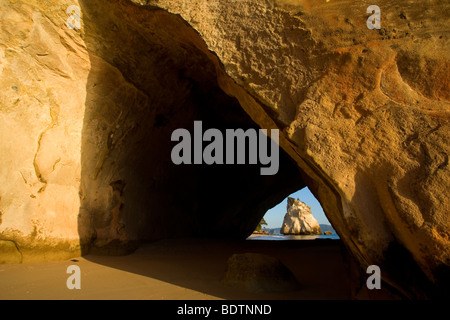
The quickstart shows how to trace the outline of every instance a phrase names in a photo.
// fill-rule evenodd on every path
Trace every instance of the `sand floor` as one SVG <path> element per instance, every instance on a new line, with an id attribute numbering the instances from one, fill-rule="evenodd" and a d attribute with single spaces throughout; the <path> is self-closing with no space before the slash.
<path id="1" fill-rule="evenodd" d="M 143 245 L 133 254 L 118 257 L 89 255 L 68 261 L 13 265 L 0 265 L 0 299 L 144 299 L 195 300 L 228 299 L 238 300 L 315 299 L 350 299 L 350 293 L 340 249 L 339 240 L 269 241 L 258 240 L 244 241 L 226 241 L 202 239 L 179 239 L 160 241 Z M 294 292 L 274 293 L 251 293 L 238 289 L 228 287 L 221 282 L 225 274 L 227 259 L 234 253 L 254 252 L 266 254 L 279 258 L 293 273 L 302 286 L 300 290 Z M 81 272 L 81 290 L 69 290 L 65 284 L 69 276 L 66 272 L 69 265 L 79 265 Z"/>

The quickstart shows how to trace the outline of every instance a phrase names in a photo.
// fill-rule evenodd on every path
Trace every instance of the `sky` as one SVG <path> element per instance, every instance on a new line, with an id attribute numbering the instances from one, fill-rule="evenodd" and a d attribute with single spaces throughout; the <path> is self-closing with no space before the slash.
<path id="1" fill-rule="evenodd" d="M 324 213 L 322 208 L 320 204 L 307 187 L 304 188 L 288 196 L 293 198 L 298 199 L 303 202 L 307 205 L 311 207 L 311 211 L 313 215 L 320 224 L 330 224 Z M 285 215 L 287 211 L 287 196 L 282 202 L 266 212 L 264 218 L 268 225 L 262 227 L 267 228 L 281 228 L 283 221 Z"/>

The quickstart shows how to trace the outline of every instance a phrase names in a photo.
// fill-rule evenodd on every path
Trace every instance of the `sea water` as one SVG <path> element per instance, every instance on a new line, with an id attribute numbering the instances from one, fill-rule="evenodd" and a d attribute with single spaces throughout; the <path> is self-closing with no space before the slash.
<path id="1" fill-rule="evenodd" d="M 334 240 L 340 239 L 338 235 L 337 234 L 327 235 L 287 235 L 279 234 L 267 235 L 253 234 L 246 239 L 248 240 L 305 240 L 326 239 L 336 239 Z"/>

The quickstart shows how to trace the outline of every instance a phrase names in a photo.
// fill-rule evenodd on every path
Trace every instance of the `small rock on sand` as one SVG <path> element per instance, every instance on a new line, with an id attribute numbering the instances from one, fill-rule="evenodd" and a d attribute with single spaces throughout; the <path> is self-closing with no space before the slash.
<path id="1" fill-rule="evenodd" d="M 223 282 L 227 285 L 243 289 L 249 292 L 254 292 L 258 293 L 265 292 L 279 292 L 294 291 L 299 289 L 299 284 L 291 272 L 279 259 L 266 255 L 254 253 L 246 253 L 242 254 L 233 254 L 228 260 L 227 267 L 227 271 Z"/>

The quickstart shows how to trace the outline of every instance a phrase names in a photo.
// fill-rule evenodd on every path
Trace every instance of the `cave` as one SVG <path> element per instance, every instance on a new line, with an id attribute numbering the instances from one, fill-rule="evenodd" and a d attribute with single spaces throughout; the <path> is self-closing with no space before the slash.
<path id="1" fill-rule="evenodd" d="M 140 246 L 173 238 L 218 238 L 230 242 L 248 237 L 267 210 L 293 192 L 307 186 L 320 202 L 327 217 L 341 239 L 344 255 L 355 264 L 347 270 L 360 277 L 354 287 L 363 288 L 368 266 L 377 265 L 382 269 L 383 287 L 391 288 L 402 297 L 421 298 L 448 296 L 449 272 L 449 161 L 448 32 L 443 32 L 443 4 L 430 4 L 432 11 L 384 0 L 387 11 L 380 31 L 365 28 L 366 4 L 353 2 L 265 1 L 196 0 L 194 6 L 190 0 L 78 0 L 81 16 L 74 16 L 63 1 L 20 0 L 0 4 L 4 15 L 0 35 L 0 68 L 2 132 L 0 166 L 0 263 L 25 263 L 69 259 L 94 253 L 120 255 L 138 251 Z M 173 131 L 184 127 L 192 133 L 195 121 L 201 121 L 205 129 L 278 129 L 280 150 L 279 171 L 275 176 L 262 176 L 259 165 L 175 165 L 171 158 Z M 79 17 L 81 28 L 68 28 L 67 20 Z"/>
<path id="2" fill-rule="evenodd" d="M 111 7 L 101 1 L 81 1 L 84 27 L 83 41 L 86 45 L 91 66 L 86 84 L 86 106 L 83 123 L 81 153 L 80 211 L 78 217 L 78 226 L 82 253 L 124 254 L 135 250 L 141 243 L 160 239 L 190 237 L 244 239 L 251 234 L 267 210 L 295 191 L 307 186 L 322 203 L 330 221 L 351 254 L 350 260 L 356 263 L 357 277 L 364 273 L 366 267 L 374 263 L 388 266 L 383 278 L 390 288 L 407 288 L 412 277 L 419 279 L 413 287 L 427 287 L 429 282 L 419 268 L 411 267 L 411 273 L 398 274 L 398 265 L 416 266 L 414 259 L 407 253 L 385 226 L 385 220 L 376 218 L 382 211 L 378 202 L 367 197 L 375 191 L 355 187 L 368 184 L 364 175 L 356 174 L 354 199 L 346 199 L 320 166 L 297 152 L 305 147 L 299 141 L 308 137 L 310 145 L 314 141 L 309 130 L 299 130 L 292 134 L 283 119 L 288 114 L 280 115 L 247 91 L 225 72 L 225 68 L 215 53 L 210 50 L 198 32 L 179 16 L 152 6 L 141 7 L 125 1 L 118 1 Z M 204 129 L 269 129 L 278 128 L 289 136 L 281 135 L 279 169 L 275 176 L 261 176 L 258 165 L 174 165 L 170 156 L 174 143 L 170 140 L 173 130 L 184 128 L 192 133 L 194 121 L 202 121 Z M 366 247 L 366 242 L 375 247 L 369 235 L 377 232 L 383 235 L 384 239 L 378 253 Z M 360 215 L 355 214 L 355 204 L 365 208 Z M 401 295 L 409 296 L 408 290 L 400 289 Z M 307 147 L 320 150 L 320 145 Z M 300 108 L 296 114 L 300 120 Z"/>
<path id="3" fill-rule="evenodd" d="M 210 58 L 197 47 L 200 39 L 183 21 L 162 11 L 142 10 L 130 5 L 124 12 L 118 6 L 105 20 L 94 14 L 99 8 L 86 2 L 83 7 L 86 34 L 85 39 L 89 49 L 92 67 L 87 84 L 86 110 L 84 118 L 82 157 L 81 207 L 79 218 L 79 227 L 84 253 L 93 252 L 123 253 L 133 249 L 140 243 L 159 239 L 183 237 L 211 237 L 245 239 L 255 228 L 267 210 L 279 202 L 287 195 L 305 186 L 301 172 L 291 158 L 281 148 L 279 158 L 279 171 L 274 175 L 260 175 L 260 165 L 247 164 L 223 165 L 175 165 L 171 159 L 171 152 L 176 143 L 171 141 L 171 135 L 176 129 L 185 128 L 193 134 L 194 121 L 202 121 L 203 129 L 215 128 L 223 132 L 227 129 L 259 129 L 258 125 L 244 110 L 237 99 L 224 92 L 219 85 L 217 70 Z M 177 37 L 170 28 L 166 33 L 155 33 L 151 30 L 160 27 L 162 18 L 167 20 L 164 25 L 178 24 L 177 33 L 185 32 L 184 37 Z M 130 9 L 133 15 L 145 20 L 145 24 L 134 23 L 134 29 L 123 13 Z M 91 35 L 88 30 L 104 30 L 99 34 Z M 111 27 L 112 20 L 119 24 Z M 89 20 L 91 14 L 98 18 Z"/>

